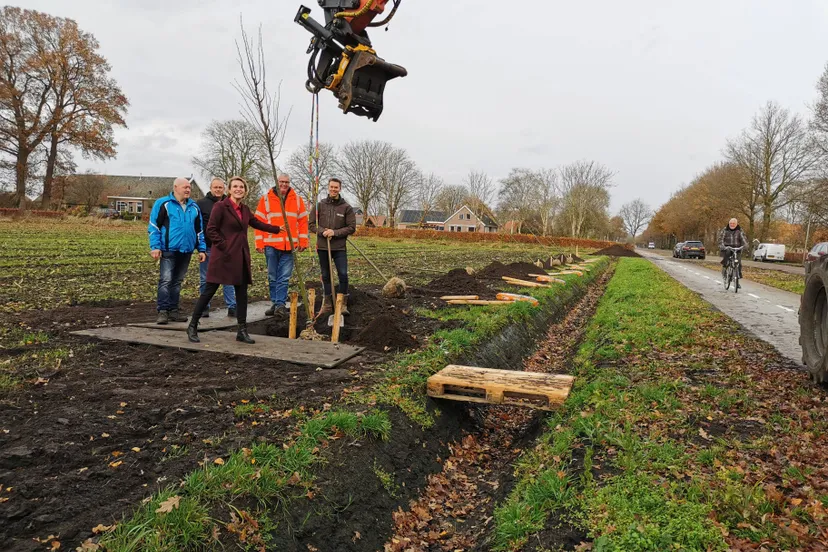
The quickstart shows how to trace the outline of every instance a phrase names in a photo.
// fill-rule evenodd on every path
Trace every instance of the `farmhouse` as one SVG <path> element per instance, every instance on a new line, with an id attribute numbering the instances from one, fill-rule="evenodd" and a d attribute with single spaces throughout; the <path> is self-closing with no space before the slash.
<path id="1" fill-rule="evenodd" d="M 450 232 L 479 232 L 490 233 L 497 232 L 499 226 L 491 217 L 484 214 L 479 218 L 468 206 L 464 205 L 449 216 L 440 211 L 430 211 L 425 214 L 420 210 L 404 210 L 398 215 L 395 228 L 399 229 L 422 228 Z"/>

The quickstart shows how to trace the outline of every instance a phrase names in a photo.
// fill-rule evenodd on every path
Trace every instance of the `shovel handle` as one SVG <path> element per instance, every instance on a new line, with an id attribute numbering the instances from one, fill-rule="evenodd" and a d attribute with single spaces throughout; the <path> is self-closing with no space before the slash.
<path id="1" fill-rule="evenodd" d="M 348 239 L 348 241 L 357 251 L 377 272 L 381 277 L 382 279 L 387 281 L 388 279 L 372 261 L 356 246 L 352 240 Z"/>

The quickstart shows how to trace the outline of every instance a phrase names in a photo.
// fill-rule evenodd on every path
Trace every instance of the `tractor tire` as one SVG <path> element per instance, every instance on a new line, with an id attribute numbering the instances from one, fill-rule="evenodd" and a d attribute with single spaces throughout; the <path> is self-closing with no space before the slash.
<path id="1" fill-rule="evenodd" d="M 828 263 L 823 261 L 813 267 L 806 277 L 805 291 L 802 296 L 799 315 L 800 335 L 800 343 L 803 354 L 803 362 L 807 367 L 815 383 L 828 383 Z"/>

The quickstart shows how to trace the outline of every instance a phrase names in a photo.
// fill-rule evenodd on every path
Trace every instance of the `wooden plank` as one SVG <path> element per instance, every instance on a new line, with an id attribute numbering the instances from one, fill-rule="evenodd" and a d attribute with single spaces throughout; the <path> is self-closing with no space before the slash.
<path id="1" fill-rule="evenodd" d="M 440 299 L 445 301 L 458 300 L 478 300 L 480 296 L 476 295 L 447 295 L 445 296 L 441 296 Z"/>
<path id="2" fill-rule="evenodd" d="M 355 347 L 350 345 L 320 341 L 293 340 L 284 338 L 256 335 L 250 336 L 256 341 L 255 345 L 240 343 L 235 340 L 235 333 L 218 331 L 199 333 L 200 343 L 190 343 L 185 335 L 175 332 L 137 327 L 108 327 L 95 329 L 78 331 L 71 333 L 107 340 L 112 340 L 205 352 L 215 352 L 278 360 L 299 364 L 333 368 L 362 352 L 365 347 Z"/>
<path id="3" fill-rule="evenodd" d="M 458 365 L 449 365 L 430 377 L 427 382 L 427 394 L 432 397 L 453 400 L 493 404 L 522 406 L 544 410 L 552 410 L 564 402 L 572 387 L 575 377 L 567 375 L 492 369 Z"/>
<path id="4" fill-rule="evenodd" d="M 551 272 L 546 275 L 550 276 L 569 275 L 574 274 L 579 276 L 583 276 L 583 272 L 582 271 L 570 270 L 562 270 L 564 271 L 552 272 Z"/>
<path id="5" fill-rule="evenodd" d="M 556 283 L 565 284 L 567 281 L 545 274 L 542 275 L 538 274 L 529 274 L 530 277 L 535 277 L 538 282 L 543 282 Z"/>
<path id="6" fill-rule="evenodd" d="M 532 282 L 511 277 L 503 276 L 502 279 L 508 283 L 512 285 L 527 287 L 550 287 L 549 285 L 536 282 Z"/>
<path id="7" fill-rule="evenodd" d="M 536 306 L 539 304 L 539 301 L 533 297 L 525 295 L 511 293 L 501 292 L 496 294 L 496 299 L 504 301 L 520 301 L 529 302 Z"/>
<path id="8" fill-rule="evenodd" d="M 237 326 L 237 321 L 235 317 L 226 317 L 227 308 L 213 309 L 209 318 L 201 318 L 199 322 L 199 331 L 205 331 L 230 328 Z M 264 313 L 270 306 L 270 301 L 261 301 L 248 304 L 247 323 L 257 322 L 267 318 Z M 171 322 L 165 325 L 158 325 L 153 322 L 140 322 L 127 324 L 128 326 L 163 330 L 172 330 L 185 332 L 189 322 Z"/>
<path id="9" fill-rule="evenodd" d="M 298 305 L 298 292 L 292 291 L 289 295 L 290 300 L 289 323 L 289 339 L 296 339 L 297 335 L 297 327 Z"/>
<path id="10" fill-rule="evenodd" d="M 510 304 L 514 301 L 490 300 L 475 300 L 459 299 L 457 300 L 448 300 L 447 303 L 453 305 L 499 305 Z"/>

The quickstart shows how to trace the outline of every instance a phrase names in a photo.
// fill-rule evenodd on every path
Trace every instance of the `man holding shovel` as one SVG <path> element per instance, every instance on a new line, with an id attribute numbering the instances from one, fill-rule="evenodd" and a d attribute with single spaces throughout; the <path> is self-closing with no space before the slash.
<path id="1" fill-rule="evenodd" d="M 354 210 L 340 195 L 341 181 L 336 178 L 331 178 L 328 185 L 328 196 L 320 201 L 312 208 L 309 218 L 310 231 L 317 234 L 317 250 L 322 276 L 324 297 L 319 316 L 332 312 L 334 303 L 334 291 L 331 279 L 333 269 L 331 262 L 335 267 L 339 284 L 338 293 L 344 294 L 343 314 L 348 315 L 347 305 L 348 295 L 347 252 L 346 247 L 347 237 L 356 231 L 356 218 Z"/>

